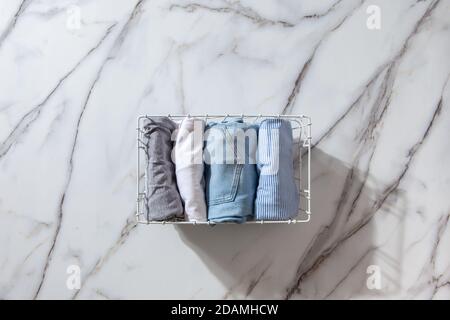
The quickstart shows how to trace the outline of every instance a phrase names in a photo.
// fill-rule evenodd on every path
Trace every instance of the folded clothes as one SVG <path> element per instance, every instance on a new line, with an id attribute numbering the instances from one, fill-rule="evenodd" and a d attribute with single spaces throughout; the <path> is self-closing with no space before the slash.
<path id="1" fill-rule="evenodd" d="M 299 210 L 299 196 L 295 180 L 293 161 L 293 142 L 292 129 L 289 121 L 281 119 L 267 119 L 261 122 L 258 137 L 258 160 L 259 182 L 255 204 L 255 218 L 258 220 L 288 220 L 296 217 Z"/>
<path id="2" fill-rule="evenodd" d="M 257 183 L 256 155 L 257 141 L 257 127 L 244 123 L 242 118 L 233 118 L 220 122 L 208 123 L 205 134 L 205 165 L 206 197 L 208 209 L 208 220 L 212 222 L 231 222 L 242 223 L 253 216 L 253 212 Z"/>
<path id="3" fill-rule="evenodd" d="M 144 119 L 144 141 L 146 149 L 147 161 L 146 173 L 147 177 L 146 185 L 147 191 L 146 207 L 147 219 L 159 221 L 177 219 L 183 218 L 183 208 L 180 196 L 177 188 L 174 164 L 172 161 L 171 156 L 173 145 L 171 138 L 173 132 L 176 128 L 176 124 L 167 117 L 153 117 Z"/>
<path id="4" fill-rule="evenodd" d="M 176 174 L 179 192 L 184 203 L 185 214 L 188 221 L 206 221 L 207 217 L 204 188 L 203 169 L 204 171 L 203 158 L 203 135 L 205 127 L 205 123 L 202 119 L 185 118 L 182 121 L 178 130 L 174 150 L 174 154 Z"/>

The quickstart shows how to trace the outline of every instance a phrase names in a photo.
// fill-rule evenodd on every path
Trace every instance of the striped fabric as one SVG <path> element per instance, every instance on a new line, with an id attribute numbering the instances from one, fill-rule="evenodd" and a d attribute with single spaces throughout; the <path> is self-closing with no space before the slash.
<path id="1" fill-rule="evenodd" d="M 266 119 L 261 123 L 259 131 L 258 150 L 258 168 L 260 175 L 255 204 L 255 218 L 258 220 L 288 220 L 296 217 L 299 210 L 299 196 L 295 180 L 293 161 L 293 142 L 292 129 L 289 121 L 281 119 Z"/>

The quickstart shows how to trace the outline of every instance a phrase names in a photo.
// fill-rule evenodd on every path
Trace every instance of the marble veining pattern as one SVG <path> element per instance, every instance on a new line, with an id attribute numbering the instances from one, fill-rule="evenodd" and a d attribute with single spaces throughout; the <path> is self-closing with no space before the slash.
<path id="1" fill-rule="evenodd" d="M 450 299 L 450 142 L 450 0 L 132 0 L 128 1 L 112 0 L 5 0 L 0 2 L 0 299 L 24 299 L 237 298 L 314 299 Z M 194 226 L 138 226 L 134 223 L 136 166 L 135 137 L 136 117 L 141 114 L 243 113 L 254 114 L 303 114 L 313 117 L 312 179 L 312 223 L 296 225 Z M 381 9 L 381 29 L 367 29 L 368 6 L 375 5 Z M 73 264 L 81 269 L 81 287 L 69 289 L 67 268 Z M 381 288 L 368 288 L 372 266 L 380 271 Z"/>

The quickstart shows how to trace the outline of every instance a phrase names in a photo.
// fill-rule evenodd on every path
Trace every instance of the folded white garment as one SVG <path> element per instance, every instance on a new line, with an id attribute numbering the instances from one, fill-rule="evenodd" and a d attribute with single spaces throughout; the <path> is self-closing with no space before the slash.
<path id="1" fill-rule="evenodd" d="M 185 214 L 188 221 L 206 221 L 207 217 L 204 188 L 203 172 L 204 168 L 203 159 L 203 136 L 205 125 L 204 120 L 187 117 L 183 119 L 179 127 L 174 148 L 174 153 L 176 176 L 178 188 L 182 199 L 184 203 Z"/>

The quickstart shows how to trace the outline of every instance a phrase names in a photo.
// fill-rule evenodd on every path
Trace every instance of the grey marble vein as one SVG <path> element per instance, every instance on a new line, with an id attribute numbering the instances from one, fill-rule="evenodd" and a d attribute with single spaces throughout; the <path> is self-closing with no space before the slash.
<path id="1" fill-rule="evenodd" d="M 231 13 L 240 16 L 253 22 L 260 25 L 278 25 L 282 27 L 286 27 L 290 28 L 295 26 L 294 24 L 284 21 L 280 20 L 276 21 L 272 20 L 262 17 L 256 12 L 250 8 L 242 6 L 239 2 L 231 4 L 227 7 L 212 7 L 208 6 L 198 3 L 192 3 L 185 5 L 174 4 L 170 5 L 169 10 L 179 9 L 184 10 L 188 12 L 194 12 L 197 10 L 205 10 L 220 13 Z"/>
<path id="2" fill-rule="evenodd" d="M 57 223 L 52 243 L 49 251 L 47 257 L 40 281 L 34 295 L 34 299 L 38 298 L 45 280 L 46 276 L 60 232 L 62 224 L 64 212 L 63 208 L 67 192 L 70 186 L 73 170 L 73 160 L 77 144 L 80 124 L 81 124 L 83 117 L 94 89 L 102 74 L 102 72 L 105 67 L 107 62 L 111 61 L 113 57 L 109 56 L 102 65 L 101 65 L 96 77 L 90 87 L 76 123 L 76 127 L 72 147 L 70 152 L 67 178 L 61 197 L 59 204 Z M 130 23 L 136 18 L 137 14 L 145 0 L 139 0 L 133 9 L 128 19 L 124 25 L 112 48 L 111 52 L 113 52 L 117 47 L 122 45 L 124 39 L 129 27 Z"/>
<path id="3" fill-rule="evenodd" d="M 309 262 L 309 257 L 305 256 L 299 266 L 296 278 L 293 285 L 287 289 L 286 299 L 290 298 L 298 291 L 302 281 L 312 273 L 328 258 L 334 253 L 336 249 L 358 232 L 364 228 L 372 219 L 377 211 L 382 207 L 388 198 L 396 192 L 398 187 L 408 171 L 419 150 L 429 135 L 433 126 L 439 117 L 442 109 L 442 97 L 438 103 L 433 113 L 432 117 L 421 138 L 411 147 L 407 156 L 406 162 L 394 181 L 381 192 L 379 197 L 375 202 L 370 210 L 363 215 L 365 216 L 353 226 L 337 241 L 327 248 L 322 250 L 322 246 L 321 242 L 317 242 L 317 246 L 316 250 L 320 252 L 318 257 L 313 258 L 312 262 Z M 327 231 L 330 229 L 327 227 L 322 235 L 326 238 L 328 237 Z M 310 251 L 314 253 L 314 243 Z M 448 78 L 446 83 L 443 90 L 445 90 L 448 80 Z M 335 217 L 339 216 L 339 213 L 335 213 Z M 333 221 L 337 221 L 337 217 Z M 344 190 L 344 196 L 346 193 Z"/>
<path id="4" fill-rule="evenodd" d="M 272 299 L 449 299 L 450 275 L 448 266 L 449 206 L 448 145 L 450 82 L 448 11 L 450 0 L 406 0 L 373 2 L 360 0 L 295 1 L 205 0 L 136 0 L 130 3 L 119 0 L 81 1 L 66 3 L 15 1 L 7 4 L 0 21 L 0 75 L 0 299 L 162 299 L 166 298 L 185 299 Z M 190 113 L 239 113 L 257 114 L 301 113 L 312 117 L 312 220 L 306 224 L 222 226 L 211 228 L 137 225 L 134 219 L 136 195 L 136 154 L 135 119 L 139 114 Z M 369 266 L 380 266 L 382 287 L 369 289 Z M 366 23 L 372 14 L 368 7 L 381 10 L 381 29 L 371 29 Z M 81 268 L 80 288 L 69 286 L 69 265 Z M 80 28 L 71 28 L 66 23 L 79 17 Z"/>
<path id="5" fill-rule="evenodd" d="M 110 247 L 102 257 L 98 259 L 94 266 L 87 274 L 84 279 L 82 283 L 82 287 L 75 292 L 71 298 L 73 299 L 77 298 L 80 293 L 83 289 L 85 285 L 89 280 L 93 276 L 100 272 L 103 266 L 111 257 L 114 253 L 118 251 L 121 246 L 125 243 L 133 230 L 137 227 L 137 223 L 134 219 L 135 214 L 133 212 L 132 218 L 127 221 L 115 243 Z"/>
<path id="6" fill-rule="evenodd" d="M 14 29 L 15 25 L 16 26 L 17 22 L 21 16 L 25 11 L 30 4 L 32 0 L 22 0 L 18 8 L 13 17 L 12 17 L 4 31 L 0 34 L 0 48 L 2 47 L 5 41 L 9 36 Z"/>
<path id="7" fill-rule="evenodd" d="M 21 136 L 25 134 L 34 121 L 38 119 L 41 113 L 42 109 L 54 95 L 63 84 L 79 67 L 87 59 L 99 48 L 114 28 L 116 24 L 114 24 L 107 28 L 105 33 L 97 44 L 92 48 L 62 77 L 40 103 L 39 103 L 29 111 L 20 119 L 6 139 L 1 143 L 0 148 L 0 158 L 4 157 L 15 143 L 19 140 Z"/>
<path id="8" fill-rule="evenodd" d="M 440 0 L 435 0 L 437 1 L 432 2 L 422 16 L 415 24 L 412 31 L 406 39 L 401 47 L 394 57 L 390 61 L 383 65 L 379 67 L 372 77 L 368 81 L 364 86 L 360 94 L 352 104 L 345 111 L 339 118 L 338 120 L 331 125 L 327 131 L 314 141 L 312 148 L 319 144 L 325 138 L 330 135 L 337 126 L 350 112 L 360 101 L 366 91 L 373 83 L 376 79 L 385 69 L 392 70 L 393 66 L 399 62 L 407 51 L 410 42 L 417 33 L 425 21 L 430 15 L 436 7 Z"/>
<path id="9" fill-rule="evenodd" d="M 361 0 L 357 6 L 356 6 L 348 13 L 332 28 L 325 34 L 313 49 L 312 53 L 309 59 L 305 63 L 301 69 L 294 83 L 294 86 L 289 96 L 285 105 L 282 110 L 281 114 L 291 114 L 293 109 L 295 105 L 296 99 L 300 91 L 302 83 L 308 72 L 310 66 L 315 56 L 317 51 L 325 40 L 335 31 L 338 30 L 353 13 L 360 8 L 364 1 Z M 332 8 L 334 9 L 340 2 L 340 0 L 334 4 Z M 333 11 L 331 8 L 329 12 Z"/>

